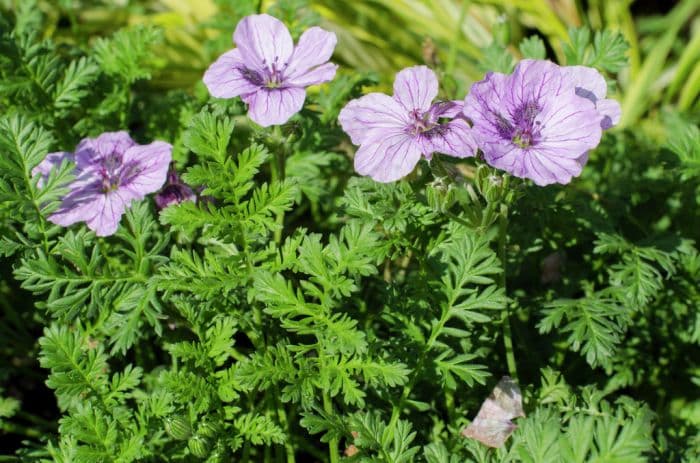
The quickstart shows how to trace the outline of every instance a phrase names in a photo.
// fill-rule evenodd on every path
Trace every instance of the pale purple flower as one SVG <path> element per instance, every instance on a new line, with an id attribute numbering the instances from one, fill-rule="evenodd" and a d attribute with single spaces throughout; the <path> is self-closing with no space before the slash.
<path id="1" fill-rule="evenodd" d="M 579 175 L 587 159 L 588 150 L 595 148 L 599 144 L 603 128 L 615 123 L 619 117 L 619 107 L 611 100 L 602 99 L 606 93 L 597 86 L 591 89 L 579 67 L 563 68 L 549 61 L 537 60 L 522 60 L 512 74 L 489 73 L 482 81 L 474 83 L 465 100 L 464 113 L 472 122 L 474 131 L 487 163 L 519 177 L 532 179 L 539 186 L 555 183 L 568 183 L 572 177 Z"/>
<path id="2" fill-rule="evenodd" d="M 261 126 L 281 125 L 302 109 L 305 98 L 305 87 L 332 80 L 338 65 L 328 62 L 336 45 L 336 34 L 314 26 L 302 34 L 296 47 L 288 30 L 280 20 L 266 14 L 246 16 L 237 25 L 233 38 L 237 47 L 221 55 L 205 72 L 203 80 L 211 95 L 220 98 L 231 98 L 240 96 L 249 107 L 249 117 Z"/>
<path id="3" fill-rule="evenodd" d="M 354 160 L 355 169 L 358 173 L 369 176 L 378 182 L 393 182 L 409 174 L 423 156 L 430 161 L 434 151 L 461 158 L 472 156 L 476 150 L 476 144 L 467 121 L 458 116 L 462 108 L 462 102 L 449 101 L 432 103 L 438 93 L 438 81 L 434 72 L 425 66 L 414 66 L 401 71 L 396 75 L 393 96 L 377 93 L 371 93 L 348 103 L 339 114 L 339 122 L 354 144 L 359 145 Z"/>
<path id="4" fill-rule="evenodd" d="M 42 188 L 50 173 L 53 169 L 59 167 L 64 162 L 73 162 L 73 153 L 67 152 L 54 152 L 46 155 L 46 157 L 35 167 L 31 171 L 33 177 L 39 175 L 40 177 L 37 182 L 37 187 Z"/>
<path id="5" fill-rule="evenodd" d="M 155 197 L 155 201 L 158 209 L 163 209 L 171 205 L 175 205 L 187 201 L 196 202 L 197 198 L 193 190 L 186 184 L 182 182 L 176 170 L 171 166 L 167 176 L 167 182 L 165 185 Z"/>
<path id="6" fill-rule="evenodd" d="M 49 220 L 57 225 L 67 226 L 83 221 L 99 236 L 108 236 L 116 231 L 121 217 L 132 201 L 141 199 L 147 194 L 157 191 L 165 182 L 172 149 L 170 144 L 159 141 L 146 145 L 137 145 L 125 131 L 104 133 L 96 138 L 86 138 L 79 143 L 73 156 L 76 164 L 75 171 L 75 180 L 69 184 L 70 192 L 62 198 L 60 208 L 49 216 Z M 38 167 L 45 163 L 50 163 L 56 153 L 52 153 L 37 167 L 37 174 L 44 171 Z"/>

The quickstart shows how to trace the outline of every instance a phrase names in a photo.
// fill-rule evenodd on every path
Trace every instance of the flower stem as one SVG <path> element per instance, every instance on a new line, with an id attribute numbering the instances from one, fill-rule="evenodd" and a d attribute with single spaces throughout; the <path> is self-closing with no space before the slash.
<path id="1" fill-rule="evenodd" d="M 503 204 L 500 212 L 498 225 L 499 227 L 498 253 L 503 267 L 501 275 L 501 279 L 500 284 L 506 294 L 507 292 L 506 284 L 507 266 L 507 256 L 506 251 L 508 219 L 508 206 Z M 503 340 L 505 349 L 507 365 L 510 376 L 517 382 L 519 382 L 513 348 L 512 336 L 510 323 L 509 304 L 507 301 L 506 306 L 502 314 L 503 336 Z"/>
<path id="2" fill-rule="evenodd" d="M 275 386 L 274 392 L 277 411 L 279 421 L 284 430 L 288 433 L 289 438 L 285 441 L 284 446 L 286 455 L 286 459 L 287 463 L 295 463 L 295 454 L 294 449 L 291 442 L 291 430 L 290 430 L 286 412 L 284 405 L 279 398 L 280 397 L 278 389 Z"/>
<path id="3" fill-rule="evenodd" d="M 279 126 L 275 126 L 273 129 L 273 136 L 277 145 L 273 151 L 274 155 L 270 165 L 271 169 L 271 182 L 284 182 L 286 174 L 285 169 L 286 147 L 282 132 Z M 277 214 L 276 220 L 277 226 L 274 232 L 274 237 L 275 243 L 279 244 L 281 242 L 282 232 L 284 221 L 284 211 Z"/>
<path id="4" fill-rule="evenodd" d="M 337 438 L 332 438 L 329 442 L 329 453 L 330 463 L 338 463 L 340 460 L 339 450 L 338 449 L 339 443 Z M 329 415 L 333 415 L 333 407 L 332 402 L 330 396 L 327 391 L 323 391 L 323 405 L 325 413 Z"/>

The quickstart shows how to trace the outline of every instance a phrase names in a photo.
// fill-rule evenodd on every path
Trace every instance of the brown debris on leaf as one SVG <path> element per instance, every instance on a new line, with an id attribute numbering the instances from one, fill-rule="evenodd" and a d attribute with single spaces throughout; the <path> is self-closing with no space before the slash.
<path id="1" fill-rule="evenodd" d="M 495 387 L 490 395 L 483 403 L 477 415 L 468 427 L 462 431 L 461 435 L 474 439 L 490 447 L 497 448 L 502 446 L 507 439 L 517 427 L 511 420 L 515 418 L 525 416 L 522 406 L 522 396 L 519 386 L 508 376 L 504 376 Z"/>

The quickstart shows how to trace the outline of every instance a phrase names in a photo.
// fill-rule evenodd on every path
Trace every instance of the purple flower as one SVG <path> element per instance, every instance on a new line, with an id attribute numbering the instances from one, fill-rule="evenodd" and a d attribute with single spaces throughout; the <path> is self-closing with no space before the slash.
<path id="1" fill-rule="evenodd" d="M 247 16 L 239 22 L 233 36 L 236 48 L 221 55 L 205 72 L 203 81 L 212 95 L 219 98 L 229 98 L 240 96 L 249 106 L 249 117 L 261 126 L 266 126 L 283 124 L 293 115 L 301 110 L 305 99 L 305 87 L 332 80 L 338 65 L 328 62 L 336 45 L 335 34 L 316 27 L 305 30 L 295 48 L 289 31 L 281 21 L 266 14 Z"/>
<path id="2" fill-rule="evenodd" d="M 156 204 L 159 209 L 163 209 L 171 205 L 179 204 L 186 201 L 191 201 L 196 202 L 197 197 L 193 190 L 189 186 L 182 182 L 174 167 L 171 167 L 168 173 L 166 185 L 161 190 L 155 197 Z"/>
<path id="3" fill-rule="evenodd" d="M 619 106 L 611 100 L 604 100 L 605 91 L 599 87 L 597 79 L 589 82 L 586 76 L 592 71 L 582 67 L 563 68 L 549 61 L 533 60 L 523 60 L 517 65 L 513 74 L 490 73 L 481 81 L 474 84 L 465 100 L 464 113 L 473 123 L 473 128 L 486 161 L 491 165 L 519 177 L 532 179 L 536 184 L 541 186 L 553 183 L 568 183 L 572 177 L 579 175 L 587 159 L 587 151 L 598 146 L 602 133 L 602 128 L 616 122 L 619 117 Z M 595 84 L 594 88 L 588 88 L 588 84 Z"/>
<path id="4" fill-rule="evenodd" d="M 63 197 L 59 209 L 49 216 L 49 220 L 57 225 L 67 226 L 82 221 L 99 236 L 107 236 L 113 234 L 117 229 L 121 216 L 132 201 L 141 199 L 147 194 L 158 190 L 164 184 L 171 157 L 171 144 L 157 141 L 147 145 L 137 145 L 125 131 L 104 133 L 96 138 L 86 138 L 80 142 L 73 156 L 76 164 L 74 181 L 69 184 L 70 192 Z M 56 153 L 51 153 L 35 170 L 41 174 L 47 163 L 52 164 Z"/>
<path id="5" fill-rule="evenodd" d="M 415 66 L 403 70 L 397 74 L 394 84 L 394 96 L 377 93 L 371 93 L 348 103 L 339 114 L 339 122 L 354 144 L 359 145 L 354 160 L 355 170 L 362 175 L 368 175 L 378 182 L 392 182 L 404 177 L 412 171 L 422 156 L 429 160 L 435 151 L 461 158 L 472 156 L 476 150 L 476 144 L 468 124 L 463 118 L 454 118 L 461 113 L 462 103 L 450 101 L 432 103 L 438 92 L 438 82 L 435 73 L 426 66 Z"/>

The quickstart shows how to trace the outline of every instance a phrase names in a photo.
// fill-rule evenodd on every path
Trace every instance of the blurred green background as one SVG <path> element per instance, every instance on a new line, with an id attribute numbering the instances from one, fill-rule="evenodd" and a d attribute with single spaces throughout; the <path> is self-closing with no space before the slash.
<path id="1" fill-rule="evenodd" d="M 163 28 L 163 38 L 159 51 L 158 73 L 152 84 L 167 88 L 186 87 L 198 83 L 205 68 L 222 52 L 232 47 L 231 34 L 241 16 L 266 10 L 285 20 L 296 33 L 313 22 L 335 32 L 340 40 L 334 59 L 348 69 L 376 72 L 383 86 L 390 84 L 396 71 L 412 64 L 426 63 L 442 70 L 454 80 L 454 93 L 465 93 L 470 83 L 481 78 L 484 72 L 483 57 L 494 36 L 518 58 L 517 44 L 525 37 L 536 35 L 545 41 L 549 58 L 562 62 L 562 45 L 569 40 L 567 29 L 586 25 L 595 30 L 605 28 L 622 33 L 629 44 L 629 66 L 620 71 L 612 95 L 623 103 L 622 127 L 630 127 L 642 122 L 652 135 L 661 109 L 677 109 L 696 119 L 700 110 L 700 0 L 663 1 L 645 0 L 291 0 L 276 1 L 267 0 L 56 0 L 43 2 L 41 6 L 53 25 L 44 32 L 55 39 L 88 41 L 127 25 L 150 24 Z M 0 0 L 0 4 L 21 8 L 22 0 Z"/>

